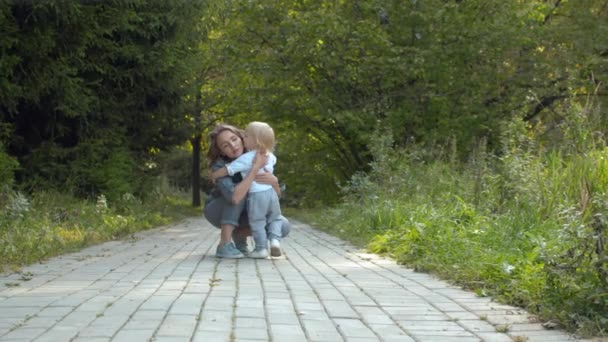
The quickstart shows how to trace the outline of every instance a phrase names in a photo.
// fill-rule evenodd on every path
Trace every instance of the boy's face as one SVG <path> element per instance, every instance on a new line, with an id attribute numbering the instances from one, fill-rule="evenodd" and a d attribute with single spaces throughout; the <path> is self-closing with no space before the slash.
<path id="1" fill-rule="evenodd" d="M 244 136 L 244 140 L 245 148 L 249 151 L 253 150 L 255 147 L 255 143 L 253 138 L 252 135 L 245 131 Z"/>

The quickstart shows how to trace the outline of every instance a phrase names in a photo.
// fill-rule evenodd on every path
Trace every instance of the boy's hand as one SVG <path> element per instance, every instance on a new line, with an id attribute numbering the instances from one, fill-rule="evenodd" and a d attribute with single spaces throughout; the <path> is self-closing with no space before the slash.
<path id="1" fill-rule="evenodd" d="M 266 164 L 268 160 L 268 156 L 267 154 L 263 154 L 259 152 L 256 152 L 256 154 L 253 160 L 252 169 L 256 173 Z"/>

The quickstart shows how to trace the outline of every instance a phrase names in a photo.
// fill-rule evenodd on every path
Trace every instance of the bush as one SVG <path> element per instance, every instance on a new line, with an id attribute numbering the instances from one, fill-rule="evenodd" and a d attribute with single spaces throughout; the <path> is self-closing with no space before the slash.
<path id="1" fill-rule="evenodd" d="M 531 128 L 518 121 L 510 123 L 503 140 L 502 154 L 498 156 L 487 155 L 482 139 L 468 162 L 460 164 L 440 147 L 434 151 L 413 147 L 400 151 L 393 151 L 388 143 L 380 141 L 373 149 L 376 158 L 369 173 L 356 175 L 345 189 L 344 202 L 336 208 L 306 214 L 311 222 L 335 234 L 367 247 L 373 252 L 386 253 L 416 269 L 434 272 L 482 295 L 491 295 L 505 302 L 525 307 L 542 318 L 557 320 L 570 330 L 583 335 L 608 335 L 608 161 L 608 149 L 600 127 L 591 125 L 584 117 L 597 112 L 581 109 L 574 118 L 564 121 L 560 127 L 561 133 L 553 135 L 571 137 L 561 145 L 554 141 L 550 150 L 542 148 L 546 134 L 535 135 Z"/>
<path id="2" fill-rule="evenodd" d="M 6 153 L 4 145 L 0 141 L 0 189 L 3 189 L 12 187 L 14 182 L 14 175 L 15 171 L 19 168 L 19 164 L 17 160 Z"/>
<path id="3" fill-rule="evenodd" d="M 137 187 L 137 180 L 135 179 L 136 171 L 136 164 L 127 149 L 123 147 L 119 147 L 111 150 L 106 157 L 97 161 L 97 165 L 91 165 L 86 172 L 88 175 L 88 183 L 92 184 L 95 188 L 95 193 L 100 193 L 104 194 L 111 200 L 116 201 L 126 194 L 133 194 Z"/>

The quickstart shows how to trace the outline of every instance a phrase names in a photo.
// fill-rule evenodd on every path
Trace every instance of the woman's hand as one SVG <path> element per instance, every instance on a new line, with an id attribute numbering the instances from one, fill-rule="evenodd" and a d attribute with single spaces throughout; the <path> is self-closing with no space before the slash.
<path id="1" fill-rule="evenodd" d="M 264 172 L 256 174 L 256 175 L 254 179 L 258 183 L 271 185 L 279 197 L 281 197 L 281 190 L 279 182 L 277 177 L 271 173 L 267 171 L 264 171 Z"/>
<path id="2" fill-rule="evenodd" d="M 256 174 L 255 179 L 256 183 L 267 184 L 273 186 L 278 185 L 278 178 L 271 173 L 266 171 L 264 171 L 264 172 Z"/>
<path id="3" fill-rule="evenodd" d="M 216 178 L 214 178 L 214 175 L 212 170 L 210 168 L 208 171 L 208 177 L 211 181 L 211 182 L 215 184 L 216 180 Z"/>
<path id="4" fill-rule="evenodd" d="M 228 172 L 225 166 L 222 168 L 212 172 L 210 170 L 210 172 L 209 176 L 213 183 L 215 183 L 216 182 L 218 178 L 224 177 L 228 175 Z"/>

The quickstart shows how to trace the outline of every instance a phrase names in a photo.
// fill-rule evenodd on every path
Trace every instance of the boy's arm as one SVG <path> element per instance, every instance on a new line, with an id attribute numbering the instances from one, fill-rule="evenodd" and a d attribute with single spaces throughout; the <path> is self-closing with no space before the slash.
<path id="1" fill-rule="evenodd" d="M 240 202 L 246 195 L 259 170 L 266 164 L 268 156 L 257 153 L 258 154 L 254 153 L 253 163 L 251 165 L 251 170 L 246 176 L 239 184 L 235 186 L 233 195 L 232 196 L 232 203 L 236 204 Z"/>
<path id="2" fill-rule="evenodd" d="M 249 152 L 245 153 L 240 156 L 236 159 L 230 163 L 226 165 L 227 175 L 231 176 L 239 172 L 246 171 L 252 168 L 253 161 L 256 154 L 254 150 Z"/>

